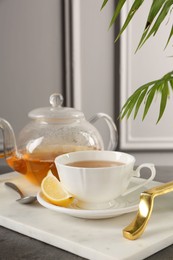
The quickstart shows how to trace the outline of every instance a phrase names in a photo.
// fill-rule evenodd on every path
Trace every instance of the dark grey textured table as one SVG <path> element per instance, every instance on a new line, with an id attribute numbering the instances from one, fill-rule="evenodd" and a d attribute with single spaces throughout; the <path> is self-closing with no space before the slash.
<path id="1" fill-rule="evenodd" d="M 53 259 L 62 260 L 84 260 L 84 258 L 75 255 L 63 250 L 44 243 L 34 239 L 28 237 L 21 234 L 0 226 L 0 260 L 40 260 L 38 259 L 45 260 L 55 260 Z M 173 167 L 157 167 L 157 176 L 156 180 L 161 182 L 165 182 L 173 180 Z M 148 260 L 173 260 L 173 245 L 172 245 L 145 259 Z M 0 160 L 0 174 L 4 174 L 7 172 L 12 171 L 6 164 L 3 160 Z"/>

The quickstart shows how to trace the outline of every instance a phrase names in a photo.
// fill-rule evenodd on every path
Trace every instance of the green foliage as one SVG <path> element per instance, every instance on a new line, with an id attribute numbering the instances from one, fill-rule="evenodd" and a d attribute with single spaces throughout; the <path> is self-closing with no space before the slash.
<path id="1" fill-rule="evenodd" d="M 165 110 L 168 97 L 170 96 L 170 90 L 173 90 L 173 71 L 172 71 L 163 76 L 161 79 L 150 82 L 144 85 L 139 88 L 128 98 L 126 102 L 122 108 L 120 115 L 121 120 L 122 119 L 126 116 L 129 117 L 133 109 L 134 111 L 134 119 L 135 119 L 138 113 L 140 107 L 143 101 L 145 105 L 142 119 L 144 120 L 148 112 L 153 100 L 155 95 L 157 94 L 161 96 L 160 103 L 160 110 L 157 122 L 160 120 Z"/>
<path id="2" fill-rule="evenodd" d="M 144 120 L 148 112 L 153 100 L 155 95 L 158 93 L 161 95 L 160 104 L 160 109 L 158 118 L 157 122 L 159 122 L 164 112 L 166 107 L 167 101 L 170 95 L 170 90 L 173 90 L 173 70 L 165 75 L 160 79 L 150 82 L 138 88 L 128 99 L 122 108 L 120 114 L 120 118 L 122 119 L 126 116 L 128 119 L 134 109 L 134 119 L 137 115 L 140 107 L 144 101 L 144 105 L 143 120 Z M 144 29 L 141 38 L 137 47 L 138 51 L 143 45 L 151 36 L 155 36 L 159 29 L 161 25 L 167 16 L 170 15 L 173 8 L 173 0 L 153 0 L 151 4 Z M 120 30 L 115 40 L 115 42 L 117 41 L 125 30 L 136 13 L 143 4 L 144 0 L 134 0 L 125 20 L 125 21 Z M 114 13 L 110 23 L 110 27 L 115 23 L 117 19 L 120 14 L 123 7 L 127 0 L 115 0 L 116 4 Z M 165 48 L 167 47 L 171 40 L 173 35 L 173 25 L 172 27 L 166 43 Z M 105 7 L 109 0 L 104 0 L 101 9 Z"/>

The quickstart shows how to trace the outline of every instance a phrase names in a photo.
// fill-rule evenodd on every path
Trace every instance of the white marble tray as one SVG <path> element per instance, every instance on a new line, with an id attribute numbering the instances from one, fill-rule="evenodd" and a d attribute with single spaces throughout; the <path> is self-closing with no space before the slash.
<path id="1" fill-rule="evenodd" d="M 22 205 L 16 202 L 18 195 L 4 185 L 4 181 L 9 180 L 14 182 L 31 194 L 39 190 L 38 188 L 34 188 L 18 174 L 13 172 L 14 173 L 6 174 L 0 176 L 0 225 L 8 228 L 28 236 L 47 243 L 91 260 L 122 260 L 129 259 L 136 260 L 143 259 L 168 246 L 173 243 L 173 195 L 172 193 L 156 198 L 153 213 L 145 232 L 142 237 L 134 241 L 130 241 L 122 237 L 122 229 L 129 224 L 136 214 L 135 212 L 108 219 L 93 220 L 81 219 L 70 216 L 47 209 L 37 203 L 33 205 Z M 153 181 L 152 186 L 158 185 L 159 184 Z"/>

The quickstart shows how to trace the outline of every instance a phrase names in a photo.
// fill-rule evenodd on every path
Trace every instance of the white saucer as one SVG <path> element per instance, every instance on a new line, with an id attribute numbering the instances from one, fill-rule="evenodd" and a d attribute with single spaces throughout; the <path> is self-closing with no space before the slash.
<path id="1" fill-rule="evenodd" d="M 141 189 L 138 190 L 134 192 L 129 195 L 123 197 L 119 197 L 119 198 L 115 200 L 116 202 L 114 206 L 110 208 L 102 210 L 88 210 L 79 208 L 76 204 L 76 200 L 68 207 L 62 207 L 54 205 L 45 200 L 41 192 L 42 191 L 38 192 L 37 197 L 39 203 L 43 206 L 51 210 L 69 215 L 80 218 L 91 219 L 99 219 L 110 218 L 118 216 L 127 213 L 135 211 L 137 211 L 141 192 L 157 185 L 156 184 L 155 182 L 151 182 L 145 186 Z M 141 183 L 141 179 L 133 178 L 133 182 L 132 180 L 131 185 L 132 186 L 139 184 L 140 181 Z"/>

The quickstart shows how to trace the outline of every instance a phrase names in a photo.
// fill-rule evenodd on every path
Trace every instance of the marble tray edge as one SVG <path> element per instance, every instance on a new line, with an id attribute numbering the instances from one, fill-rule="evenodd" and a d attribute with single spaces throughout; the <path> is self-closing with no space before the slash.
<path id="1" fill-rule="evenodd" d="M 46 231 L 38 229 L 22 223 L 9 218 L 8 219 L 2 216 L 0 216 L 0 224 L 1 226 L 9 229 L 16 232 L 28 237 L 50 245 L 63 250 L 67 251 L 71 253 L 87 259 L 94 260 L 103 260 L 107 259 L 108 260 L 108 256 L 102 253 L 90 248 L 90 252 L 88 251 L 88 247 L 86 246 L 82 246 L 82 248 L 78 249 L 78 243 L 64 239 L 60 235 L 58 241 L 57 239 L 57 235 L 51 234 L 46 232 Z M 115 258 L 109 257 L 110 260 L 116 260 Z M 44 235 L 46 235 L 46 239 L 44 239 Z M 52 242 L 52 237 L 54 240 L 54 242 Z M 22 228 L 25 227 L 25 230 Z M 47 241 L 49 240 L 50 242 Z M 98 256 L 99 253 L 99 258 Z"/>

